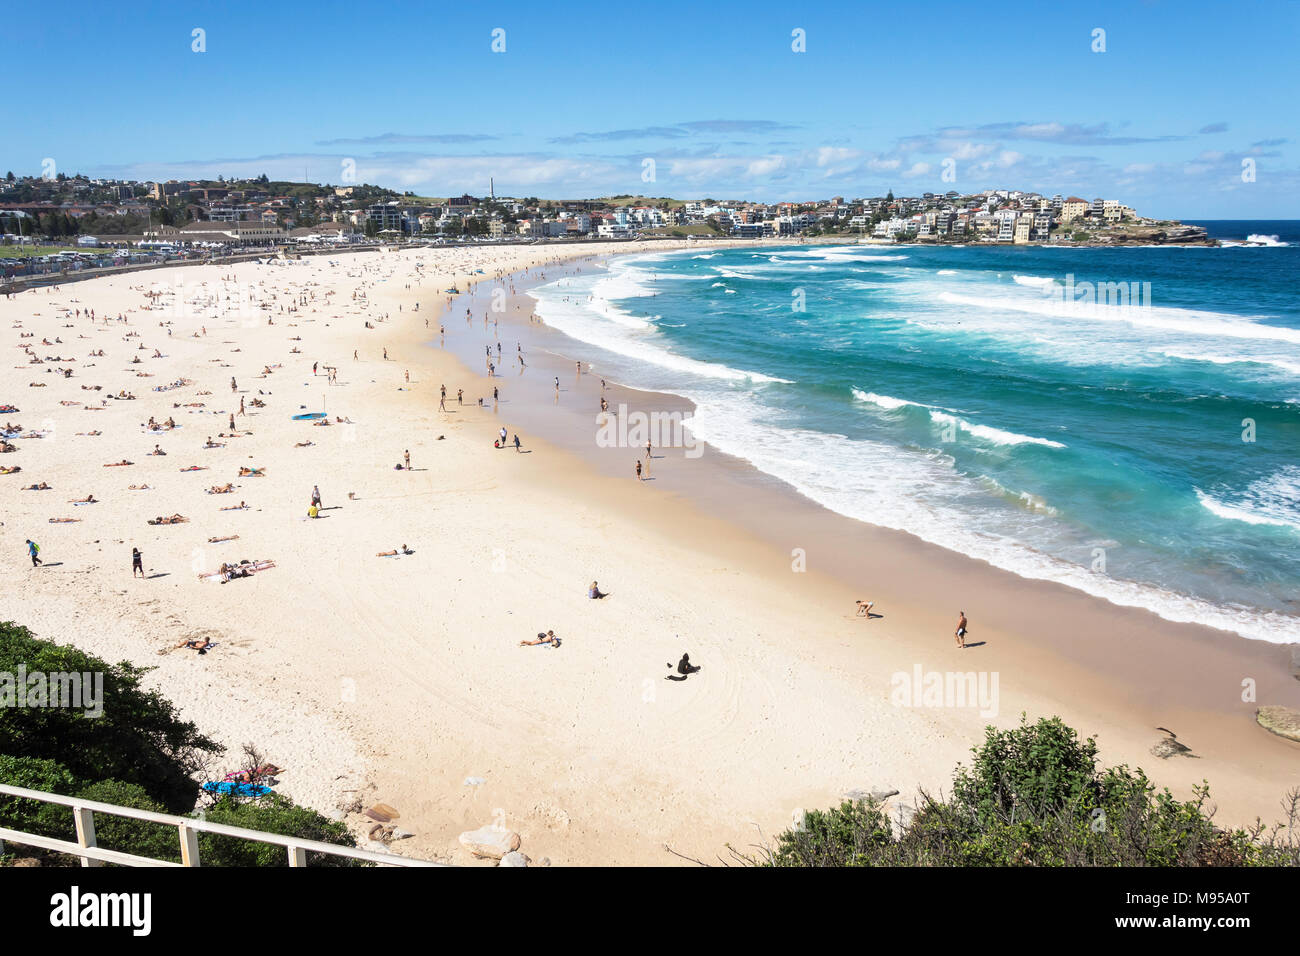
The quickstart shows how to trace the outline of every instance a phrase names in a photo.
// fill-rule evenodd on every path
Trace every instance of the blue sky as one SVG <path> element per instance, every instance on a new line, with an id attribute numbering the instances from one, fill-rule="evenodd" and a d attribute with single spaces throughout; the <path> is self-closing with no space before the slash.
<path id="1" fill-rule="evenodd" d="M 572 198 L 616 193 L 781 200 L 1005 187 L 1118 198 L 1151 215 L 1185 218 L 1300 218 L 1299 4 L 1290 0 L 929 3 L 650 2 L 626 3 L 158 3 L 154 2 L 12 4 L 0 14 L 8 78 L 1 109 L 0 169 L 35 175 L 48 156 L 61 172 L 146 179 L 257 175 L 339 184 L 352 162 L 357 180 L 430 195 L 485 192 L 491 175 L 500 195 Z M 204 30 L 205 52 L 193 52 L 193 30 Z M 794 30 L 804 30 L 806 52 L 792 50 Z M 504 30 L 504 52 L 492 52 L 495 29 Z M 1254 182 L 1243 181 L 1243 160 L 1254 161 Z M 1096 29 L 1104 30 L 1105 52 L 1094 52 Z"/>

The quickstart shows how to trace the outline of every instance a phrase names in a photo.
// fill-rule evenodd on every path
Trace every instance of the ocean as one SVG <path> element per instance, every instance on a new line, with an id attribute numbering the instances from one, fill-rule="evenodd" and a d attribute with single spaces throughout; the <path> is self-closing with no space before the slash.
<path id="1" fill-rule="evenodd" d="M 711 447 L 739 457 L 842 515 L 906 532 L 1024 576 L 1061 582 L 1109 601 L 1279 644 L 1300 638 L 1300 221 L 1202 222 L 1223 247 L 1098 248 L 800 245 L 697 250 L 616 258 L 607 272 L 559 279 L 533 289 L 540 317 L 573 340 L 569 350 L 601 376 L 630 386 L 683 395 L 697 406 L 689 429 Z"/>

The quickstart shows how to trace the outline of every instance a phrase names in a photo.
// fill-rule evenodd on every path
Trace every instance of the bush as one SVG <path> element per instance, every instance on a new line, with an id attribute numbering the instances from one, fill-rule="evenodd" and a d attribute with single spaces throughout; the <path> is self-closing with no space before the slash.
<path id="1" fill-rule="evenodd" d="M 0 623 L 0 672 L 16 674 L 20 665 L 30 672 L 103 674 L 103 713 L 98 718 L 73 708 L 0 706 L 0 783 L 93 801 L 181 816 L 192 812 L 199 789 L 193 779 L 203 768 L 204 759 L 221 748 L 179 717 L 172 703 L 157 693 L 141 690 L 140 679 L 147 671 L 127 663 L 112 665 L 74 648 L 36 639 L 26 628 L 10 623 Z M 221 823 L 351 847 L 356 845 L 346 827 L 278 795 L 249 803 L 225 796 L 207 812 L 207 819 Z M 99 847 L 164 861 L 180 862 L 179 836 L 174 826 L 95 813 L 96 842 Z M 71 808 L 0 795 L 0 826 L 75 842 L 75 827 Z M 287 851 L 281 847 L 201 833 L 200 860 L 204 866 L 287 866 Z M 365 862 L 309 855 L 309 866 L 365 866 Z M 246 770 L 264 765 L 265 761 L 251 744 L 245 746 Z M 75 857 L 33 851 L 65 865 L 78 865 Z"/>
<path id="2" fill-rule="evenodd" d="M 58 839 L 71 839 L 74 829 L 71 808 L 0 794 L 0 826 Z M 66 767 L 52 760 L 0 754 L 0 783 L 12 786 L 64 795 L 70 795 L 83 785 Z"/>
<path id="3" fill-rule="evenodd" d="M 1023 716 L 1019 727 L 1004 731 L 988 728 L 970 768 L 956 768 L 952 795 L 946 802 L 922 793 L 915 817 L 904 826 L 896 826 L 879 803 L 869 800 L 805 814 L 800 825 L 779 835 L 774 848 L 759 847 L 756 855 L 731 851 L 739 863 L 778 866 L 1192 866 L 1300 865 L 1300 789 L 1287 795 L 1287 819 L 1268 830 L 1260 822 L 1248 830 L 1226 830 L 1214 825 L 1208 785 L 1196 787 L 1191 801 L 1180 801 L 1166 789 L 1157 791 L 1143 772 L 1122 766 L 1097 770 L 1095 740 L 1080 741 L 1076 733 L 1056 717 L 1029 725 Z"/>
<path id="4" fill-rule="evenodd" d="M 81 709 L 45 707 L 0 707 L 0 748 L 10 755 L 54 760 L 83 780 L 113 779 L 136 784 L 171 812 L 186 812 L 193 807 L 198 790 L 191 776 L 200 769 L 205 757 L 221 748 L 198 732 L 194 724 L 178 719 L 174 705 L 156 692 L 141 689 L 140 680 L 147 670 L 124 662 L 115 666 L 72 647 L 37 639 L 26 628 L 10 623 L 0 623 L 0 672 L 16 673 L 21 665 L 29 672 L 103 674 L 103 714 L 93 718 Z"/>
<path id="5" fill-rule="evenodd" d="M 253 800 L 241 800 L 225 794 L 204 814 L 207 821 L 351 847 L 357 845 L 343 823 L 332 821 L 311 809 L 297 806 L 286 798 L 274 794 Z M 203 866 L 288 866 L 288 850 L 280 845 L 254 842 L 202 832 L 199 836 L 200 860 Z M 333 867 L 366 866 L 364 861 L 308 853 L 308 865 Z"/>
<path id="6" fill-rule="evenodd" d="M 99 847 L 168 862 L 181 862 L 178 831 L 175 826 L 115 816 L 103 813 L 95 813 L 96 842 Z M 166 809 L 152 799 L 141 786 L 114 780 L 107 780 L 93 783 L 79 790 L 76 795 L 84 799 L 142 810 L 165 813 Z"/>
<path id="7" fill-rule="evenodd" d="M 88 784 L 80 780 L 65 767 L 52 760 L 0 755 L 0 783 L 95 801 L 157 812 L 165 812 L 163 807 L 154 801 L 137 785 L 108 780 Z M 95 813 L 96 846 L 161 860 L 180 862 L 179 845 L 175 828 L 165 825 Z M 76 842 L 76 832 L 72 808 L 0 794 L 0 825 L 70 842 Z M 75 865 L 72 857 L 62 858 L 70 865 Z"/>

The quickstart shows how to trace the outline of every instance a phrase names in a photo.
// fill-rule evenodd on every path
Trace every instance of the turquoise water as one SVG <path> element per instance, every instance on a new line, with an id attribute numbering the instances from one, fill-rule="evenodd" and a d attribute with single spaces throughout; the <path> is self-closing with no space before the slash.
<path id="1" fill-rule="evenodd" d="M 692 251 L 615 259 L 608 273 L 560 280 L 535 290 L 541 317 L 576 340 L 572 349 L 600 375 L 634 386 L 683 394 L 698 405 L 690 429 L 712 447 L 743 458 L 842 514 L 907 532 L 1029 577 L 1060 581 L 1121 604 L 1145 607 L 1173 620 L 1197 621 L 1277 643 L 1298 640 L 1300 554 L 1300 222 L 1207 224 L 1212 235 L 1258 241 L 1211 248 L 1060 249 L 1023 247 L 801 246 Z"/>

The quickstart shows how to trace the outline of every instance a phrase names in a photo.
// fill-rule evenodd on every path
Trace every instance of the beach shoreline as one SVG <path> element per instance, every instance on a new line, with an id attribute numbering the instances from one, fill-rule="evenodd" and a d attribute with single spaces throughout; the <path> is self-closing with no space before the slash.
<path id="1" fill-rule="evenodd" d="M 327 276 L 322 264 L 236 267 L 239 274 L 345 290 L 373 281 L 368 315 L 389 314 L 365 332 L 312 328 L 298 315 L 305 351 L 287 359 L 283 327 L 238 326 L 221 362 L 248 368 L 279 361 L 297 382 L 311 357 L 330 351 L 343 383 L 324 387 L 328 411 L 365 424 L 313 432 L 259 415 L 251 447 L 269 466 L 271 497 L 248 524 L 256 548 L 280 548 L 275 572 L 200 593 L 178 574 L 164 584 L 179 625 L 249 633 L 247 649 L 229 637 L 197 667 L 169 653 L 156 677 L 159 688 L 181 694 L 188 719 L 230 721 L 222 742 L 273 728 L 272 741 L 304 755 L 288 788 L 298 800 L 328 811 L 342 789 L 370 793 L 399 808 L 416 835 L 401 851 L 463 862 L 454 837 L 502 815 L 530 852 L 563 863 L 675 863 L 662 844 L 700 858 L 789 824 L 796 809 L 828 805 L 852 787 L 940 788 L 987 724 L 1059 713 L 1085 736 L 1097 735 L 1105 759 L 1139 765 L 1182 797 L 1208 777 L 1227 823 L 1265 816 L 1298 781 L 1294 745 L 1254 726 L 1255 706 L 1297 702 L 1287 650 L 1099 602 L 1061 585 L 1029 581 L 892 531 L 831 514 L 745 463 L 709 450 L 698 460 L 666 453 L 652 462 L 652 482 L 633 484 L 627 449 L 597 449 L 591 375 L 548 405 L 503 377 L 507 413 L 474 407 L 437 411 L 438 385 L 486 391 L 491 383 L 467 361 L 483 338 L 478 321 L 457 327 L 458 296 L 444 314 L 434 277 L 465 278 L 438 251 L 366 253 Z M 34 583 L 13 602 L 12 619 L 96 653 L 147 659 L 136 631 L 151 629 L 152 606 L 121 620 L 121 583 L 98 585 L 101 567 L 86 561 L 85 580 Z M 962 708 L 899 708 L 890 703 L 892 676 L 922 670 L 1000 673 L 1004 700 L 993 718 Z M 37 441 L 23 442 L 23 478 L 57 477 L 59 494 L 94 475 L 75 453 L 29 467 Z M 560 250 L 523 247 L 474 280 L 481 293 Z M 343 511 L 304 526 L 305 490 L 271 482 L 286 472 L 342 501 Z M 194 352 L 175 366 L 215 394 L 223 389 L 215 353 Z M 961 595 L 978 646 L 959 653 L 950 642 L 957 607 L 935 607 L 935 596 Z M 1173 727 L 1201 760 L 1152 757 L 1158 726 Z M 7 317 L 48 335 L 59 323 L 11 307 L 48 297 L 39 290 L 3 303 Z M 673 398 L 619 388 L 613 395 L 638 410 L 681 410 Z M 681 685 L 663 683 L 664 667 L 687 649 L 704 670 Z M 23 498 L 0 538 L 13 555 L 19 529 L 43 520 Z M 503 323 L 555 341 L 557 370 L 565 362 L 558 333 L 529 328 L 516 294 Z M 288 438 L 304 434 L 331 448 L 304 472 Z M 182 567 L 197 560 L 183 544 L 158 537 L 145 550 Z M 317 376 L 273 404 L 284 419 L 319 391 Z M 125 542 L 138 517 L 125 504 L 99 538 Z M 490 447 L 501 421 L 522 434 L 526 455 Z M 440 349 L 419 320 L 442 317 L 458 348 Z M 550 626 L 566 640 L 559 649 L 514 646 Z M 259 707 L 245 719 L 216 698 L 221 686 Z M 853 598 L 873 598 L 884 619 L 854 620 Z M 401 543 L 416 552 L 377 567 L 372 552 Z M 582 595 L 593 576 L 612 596 L 596 606 Z M 1258 704 L 1240 700 L 1243 678 L 1257 681 Z M 99 297 L 93 281 L 56 299 Z M 418 472 L 393 476 L 406 446 Z M 4 371 L 11 395 L 30 376 Z M 803 548 L 808 570 L 792 570 L 792 549 Z M 114 409 L 89 417 L 127 428 Z M 376 360 L 380 336 L 399 361 Z M 140 300 L 119 288 L 103 299 Z M 352 347 L 369 354 L 350 365 Z M 185 494 L 174 477 L 166 493 Z"/>

